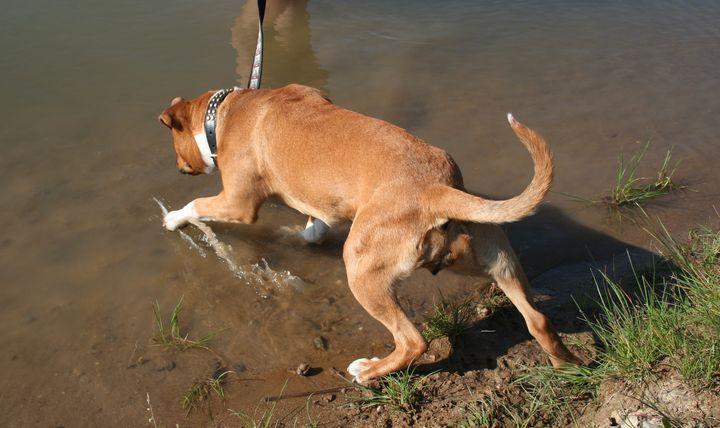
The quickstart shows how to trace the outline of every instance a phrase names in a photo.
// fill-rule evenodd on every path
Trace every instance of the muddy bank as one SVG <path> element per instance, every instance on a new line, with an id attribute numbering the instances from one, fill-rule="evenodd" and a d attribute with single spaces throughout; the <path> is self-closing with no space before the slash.
<path id="1" fill-rule="evenodd" d="M 415 373 L 426 376 L 418 383 L 414 404 L 373 403 L 362 399 L 375 396 L 367 390 L 308 399 L 316 421 L 328 426 L 487 426 L 497 427 L 534 426 L 658 427 L 711 427 L 720 423 L 720 391 L 699 386 L 686 381 L 669 362 L 658 362 L 650 376 L 640 383 L 617 379 L 604 380 L 599 386 L 596 395 L 580 388 L 577 393 L 559 390 L 528 394 L 529 385 L 520 380 L 529 367 L 548 365 L 548 360 L 525 331 L 522 319 L 507 303 L 489 307 L 487 303 L 493 292 L 492 287 L 477 306 L 475 322 L 471 330 L 452 340 L 445 338 L 432 341 L 429 352 L 429 360 L 442 359 L 438 363 L 421 366 Z M 596 340 L 580 316 L 592 313 L 593 301 L 598 301 L 598 277 L 604 273 L 610 281 L 625 285 L 630 293 L 639 276 L 668 274 L 656 254 L 637 250 L 619 254 L 605 261 L 564 265 L 546 272 L 534 279 L 540 305 L 563 332 L 563 338 L 573 351 L 586 362 L 595 361 Z M 559 408 L 542 402 L 543 411 L 534 410 L 534 400 L 554 401 L 553 395 L 570 395 L 570 399 Z M 554 284 L 553 292 L 547 292 L 546 284 Z M 498 355 L 489 349 L 502 350 Z"/>
<path id="2" fill-rule="evenodd" d="M 274 372 L 274 378 L 253 379 L 253 370 L 242 366 L 235 367 L 236 372 L 225 384 L 225 401 L 216 396 L 188 415 L 185 424 L 204 424 L 212 426 L 248 426 L 265 420 L 282 427 L 317 423 L 322 426 L 482 426 L 478 410 L 492 405 L 492 427 L 536 426 L 662 427 L 664 422 L 677 426 L 713 426 L 720 421 L 720 396 L 717 392 L 690 387 L 671 367 L 659 370 L 654 380 L 641 385 L 627 384 L 620 379 L 602 383 L 597 396 L 582 394 L 571 400 L 572 416 L 565 412 L 532 414 L 532 403 L 522 383 L 517 383 L 517 378 L 529 367 L 548 365 L 548 359 L 527 332 L 523 319 L 510 304 L 502 299 L 492 285 L 486 285 L 475 296 L 473 327 L 451 340 L 445 337 L 433 340 L 423 362 L 414 372 L 422 378 L 411 404 L 368 403 L 365 399 L 374 395 L 366 390 L 356 389 L 343 378 L 344 358 L 330 359 L 332 345 L 320 336 L 313 341 L 318 353 L 296 361 L 309 363 L 310 370 L 298 373 L 296 366 Z M 645 251 L 636 250 L 619 254 L 603 261 L 568 264 L 547 271 L 533 279 L 539 304 L 558 327 L 570 348 L 585 361 L 594 361 L 595 339 L 580 315 L 580 308 L 589 309 L 599 295 L 595 280 L 601 271 L 619 283 L 632 284 L 636 275 L 657 270 L 658 255 Z M 156 351 L 145 370 L 171 371 L 187 362 L 188 355 Z M 255 397 L 260 391 L 268 397 L 281 398 L 274 402 L 250 401 L 242 394 L 250 389 Z M 205 374 L 219 370 L 219 361 L 207 354 Z M 157 419 L 177 420 L 177 416 L 156 410 Z M 191 383 L 187 373 L 178 372 L 173 374 Z M 377 348 L 380 353 L 391 350 L 391 343 Z M 162 404 L 180 411 L 179 402 Z"/>

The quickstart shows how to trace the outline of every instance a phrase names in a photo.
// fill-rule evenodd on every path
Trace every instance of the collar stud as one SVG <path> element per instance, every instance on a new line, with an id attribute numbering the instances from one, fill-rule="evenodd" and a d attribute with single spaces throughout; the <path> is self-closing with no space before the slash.
<path id="1" fill-rule="evenodd" d="M 215 133 L 217 125 L 217 109 L 222 102 L 234 88 L 230 88 L 228 89 L 222 89 L 217 91 L 213 94 L 208 102 L 204 120 L 204 128 L 206 136 L 212 159 L 217 167 L 217 144 L 216 133 Z"/>

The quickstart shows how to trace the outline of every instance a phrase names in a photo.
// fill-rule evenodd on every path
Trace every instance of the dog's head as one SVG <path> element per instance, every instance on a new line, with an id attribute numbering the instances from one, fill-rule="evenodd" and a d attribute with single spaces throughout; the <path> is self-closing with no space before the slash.
<path id="1" fill-rule="evenodd" d="M 208 170 L 196 143 L 194 134 L 198 132 L 202 129 L 202 117 L 204 113 L 200 107 L 201 101 L 199 99 L 187 101 L 180 97 L 176 97 L 171 102 L 169 107 L 162 112 L 158 118 L 160 122 L 169 128 L 172 134 L 174 148 L 176 155 L 176 165 L 179 171 L 184 174 L 196 175 L 204 173 Z"/>

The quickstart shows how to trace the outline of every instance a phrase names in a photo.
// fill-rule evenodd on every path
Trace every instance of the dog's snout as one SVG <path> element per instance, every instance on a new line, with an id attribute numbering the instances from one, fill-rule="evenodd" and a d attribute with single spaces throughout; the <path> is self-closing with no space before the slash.
<path id="1" fill-rule="evenodd" d="M 176 166 L 179 172 L 182 174 L 188 175 L 193 173 L 193 169 L 183 158 L 178 155 L 176 158 Z"/>

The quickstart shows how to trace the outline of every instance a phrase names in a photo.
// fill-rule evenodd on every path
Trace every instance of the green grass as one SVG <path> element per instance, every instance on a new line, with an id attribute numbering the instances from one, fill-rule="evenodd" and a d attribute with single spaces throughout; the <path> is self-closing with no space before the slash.
<path id="1" fill-rule="evenodd" d="M 361 408 L 384 406 L 390 409 L 399 411 L 412 413 L 419 405 L 423 399 L 422 392 L 425 386 L 427 376 L 414 375 L 414 369 L 408 368 L 405 370 L 385 375 L 376 382 L 376 386 L 370 386 L 358 385 L 364 393 L 362 396 L 354 400 Z"/>
<path id="2" fill-rule="evenodd" d="M 211 399 L 213 395 L 219 397 L 225 404 L 225 392 L 223 386 L 226 380 L 225 378 L 231 371 L 226 371 L 200 380 L 193 383 L 185 393 L 182 402 L 182 406 L 188 414 L 195 410 L 199 409 L 203 403 L 207 403 L 208 407 L 208 413 L 211 414 Z"/>
<path id="3" fill-rule="evenodd" d="M 280 421 L 276 419 L 275 411 L 278 401 L 274 401 L 270 407 L 263 410 L 263 411 L 259 416 L 256 408 L 252 416 L 242 411 L 236 411 L 230 410 L 230 413 L 234 416 L 239 419 L 240 426 L 244 428 L 264 428 L 277 427 L 282 425 Z M 287 384 L 287 380 L 282 388 L 283 392 Z"/>
<path id="4" fill-rule="evenodd" d="M 259 415 L 257 407 L 252 416 L 242 411 L 236 411 L 228 409 L 231 415 L 238 418 L 241 428 L 264 428 L 293 426 L 291 427 L 303 426 L 307 428 L 317 428 L 319 425 L 319 421 L 314 419 L 310 411 L 310 405 L 311 395 L 305 400 L 305 415 L 306 421 L 303 423 L 299 421 L 297 417 L 293 418 L 292 423 L 283 422 L 282 418 L 278 418 L 276 412 L 276 407 L 279 400 L 273 401 L 271 405 L 263 410 Z M 279 395 L 281 397 L 287 385 L 287 379 Z"/>
<path id="5" fill-rule="evenodd" d="M 240 426 L 243 428 L 266 428 L 284 426 L 280 420 L 276 419 L 275 410 L 277 402 L 274 402 L 270 408 L 264 410 L 262 414 L 258 415 L 254 413 L 253 417 L 246 413 L 239 411 L 231 411 L 231 414 L 239 419 Z"/>
<path id="6" fill-rule="evenodd" d="M 182 308 L 183 297 L 179 301 L 174 307 L 171 314 L 169 325 L 169 331 L 164 322 L 159 303 L 156 301 L 153 306 L 153 310 L 156 327 L 156 331 L 153 340 L 158 346 L 170 347 L 178 349 L 183 351 L 188 349 L 195 348 L 208 349 L 208 345 L 210 341 L 217 333 L 211 333 L 196 339 L 190 339 L 188 334 L 181 334 L 179 324 L 179 319 Z"/>
<path id="7" fill-rule="evenodd" d="M 512 426 L 521 427 L 537 426 L 541 421 L 546 426 L 554 426 L 565 423 L 561 418 L 573 420 L 573 415 L 586 406 L 590 400 L 594 397 L 602 377 L 592 369 L 578 366 L 570 366 L 559 369 L 545 366 L 527 367 L 520 370 L 518 375 L 514 377 L 510 388 L 502 393 L 492 393 L 478 399 L 468 406 L 468 417 L 459 426 L 466 427 L 491 427 L 496 422 L 510 421 Z"/>
<path id="8" fill-rule="evenodd" d="M 608 195 L 596 200 L 560 192 L 556 192 L 577 201 L 595 204 L 603 204 L 612 208 L 621 208 L 635 206 L 640 206 L 650 200 L 686 187 L 678 184 L 673 180 L 679 162 L 673 162 L 671 150 L 668 150 L 654 177 L 638 176 L 638 170 L 651 143 L 647 142 L 642 149 L 627 161 L 623 152 L 619 155 L 616 169 L 615 182 Z"/>
<path id="9" fill-rule="evenodd" d="M 493 420 L 509 420 L 516 426 L 532 426 L 539 422 L 571 424 L 582 409 L 596 397 L 601 383 L 608 380 L 621 380 L 630 386 L 640 386 L 657 379 L 661 371 L 669 369 L 681 375 L 689 385 L 701 388 L 720 388 L 720 250 L 720 233 L 707 229 L 698 229 L 690 233 L 689 244 L 679 244 L 661 224 L 662 233 L 654 235 L 661 244 L 664 257 L 670 262 L 672 270 L 662 275 L 656 272 L 635 273 L 635 288 L 625 289 L 604 274 L 600 274 L 596 282 L 599 296 L 591 316 L 584 312 L 584 318 L 595 336 L 598 346 L 596 361 L 589 367 L 571 366 L 559 369 L 547 367 L 529 367 L 519 371 L 511 383 L 522 398 L 519 407 L 503 396 L 484 397 L 472 407 L 466 426 L 490 426 Z M 672 419 L 662 413 L 667 420 Z"/>
<path id="10" fill-rule="evenodd" d="M 451 338 L 459 335 L 470 327 L 474 319 L 474 306 L 470 300 L 466 300 L 459 302 L 449 302 L 442 300 L 439 304 L 435 304 L 432 312 L 427 317 L 425 321 L 426 327 L 422 333 L 424 338 L 429 341 L 441 337 L 446 336 Z"/>
<path id="11" fill-rule="evenodd" d="M 601 294 L 600 318 L 587 320 L 602 347 L 601 366 L 610 373 L 630 380 L 641 380 L 651 374 L 660 364 L 674 368 L 690 383 L 716 387 L 720 385 L 720 298 L 720 267 L 717 262 L 720 245 L 720 233 L 702 229 L 691 232 L 689 244 L 681 245 L 662 226 L 662 234 L 656 235 L 663 246 L 663 254 L 674 264 L 675 270 L 669 277 L 659 278 L 637 277 L 637 294 L 629 295 L 619 285 L 603 277 L 607 289 Z"/>
<path id="12" fill-rule="evenodd" d="M 676 336 L 675 328 L 680 321 L 674 302 L 666 287 L 659 294 L 653 285 L 643 277 L 639 278 L 639 294 L 635 296 L 628 295 L 623 288 L 604 276 L 603 281 L 606 288 L 600 291 L 599 316 L 592 319 L 586 318 L 602 349 L 602 366 L 610 372 L 620 376 L 626 376 L 632 381 L 641 380 L 661 359 L 667 349 L 666 342 L 674 340 Z"/>
<path id="13" fill-rule="evenodd" d="M 468 405 L 467 411 L 468 415 L 466 419 L 459 424 L 460 428 L 491 427 L 495 421 L 500 419 L 502 417 L 498 405 L 498 400 L 492 395 L 480 398 L 475 402 Z"/>
<path id="14" fill-rule="evenodd" d="M 520 393 L 524 398 L 524 404 L 522 409 L 512 409 L 507 406 L 503 409 L 518 426 L 529 426 L 534 424 L 543 419 L 546 424 L 552 422 L 553 418 L 564 415 L 568 415 L 570 420 L 596 396 L 600 384 L 605 377 L 605 372 L 601 369 L 578 366 L 569 366 L 558 369 L 546 366 L 525 367 L 513 380 L 513 384 L 519 387 Z"/>
<path id="15" fill-rule="evenodd" d="M 630 205 L 637 205 L 680 188 L 673 180 L 677 164 L 671 166 L 672 158 L 671 150 L 667 151 L 664 160 L 654 178 L 637 176 L 637 170 L 649 147 L 649 141 L 641 151 L 634 155 L 626 162 L 622 152 L 618 159 L 615 184 L 609 196 L 603 199 L 606 204 L 615 207 L 620 207 Z"/>
<path id="16" fill-rule="evenodd" d="M 307 419 L 306 428 L 318 428 L 319 424 L 319 420 L 314 419 L 310 411 L 310 400 L 311 396 L 306 399 L 306 401 L 305 410 Z"/>

